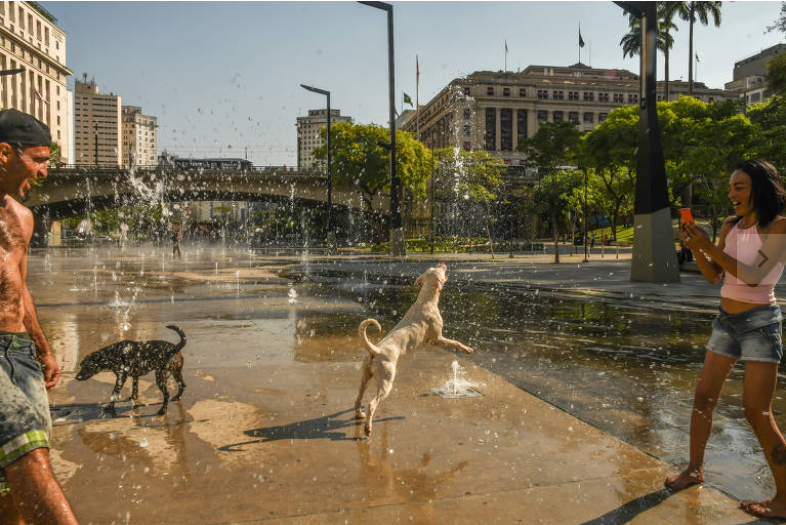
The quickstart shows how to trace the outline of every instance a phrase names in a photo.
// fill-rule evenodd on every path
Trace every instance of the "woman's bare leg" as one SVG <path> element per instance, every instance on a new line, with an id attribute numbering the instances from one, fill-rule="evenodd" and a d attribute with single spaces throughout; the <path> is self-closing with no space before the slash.
<path id="1" fill-rule="evenodd" d="M 703 481 L 703 464 L 706 445 L 711 432 L 713 412 L 718 400 L 722 388 L 736 360 L 707 350 L 698 385 L 696 389 L 690 427 L 690 457 L 688 467 L 680 474 L 666 479 L 664 485 L 671 490 L 680 490 Z"/>

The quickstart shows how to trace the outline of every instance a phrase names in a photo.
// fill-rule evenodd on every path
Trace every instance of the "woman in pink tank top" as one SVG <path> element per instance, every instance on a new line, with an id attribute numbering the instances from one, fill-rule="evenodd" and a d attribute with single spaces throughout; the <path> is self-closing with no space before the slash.
<path id="1" fill-rule="evenodd" d="M 666 479 L 665 486 L 670 489 L 679 490 L 703 481 L 703 463 L 705 448 L 711 432 L 713 412 L 725 381 L 738 360 L 745 361 L 744 394 L 744 412 L 760 443 L 775 480 L 776 494 L 772 499 L 741 504 L 742 508 L 756 516 L 770 518 L 786 518 L 786 441 L 777 426 L 771 408 L 777 384 L 778 365 L 782 356 L 781 331 L 781 310 L 775 300 L 774 287 L 782 275 L 786 235 L 786 218 L 780 215 L 786 205 L 786 196 L 778 171 L 769 163 L 762 160 L 748 160 L 739 165 L 731 175 L 729 195 L 735 214 L 725 220 L 720 232 L 718 244 L 714 245 L 704 230 L 692 223 L 682 224 L 680 234 L 686 247 L 692 250 L 701 273 L 712 284 L 724 279 L 718 316 L 715 321 L 695 395 L 690 427 L 690 457 L 688 467 L 680 474 Z"/>

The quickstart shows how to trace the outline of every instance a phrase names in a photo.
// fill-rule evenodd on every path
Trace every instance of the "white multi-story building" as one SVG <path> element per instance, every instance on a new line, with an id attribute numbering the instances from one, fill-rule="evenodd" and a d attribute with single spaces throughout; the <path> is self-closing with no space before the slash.
<path id="1" fill-rule="evenodd" d="M 66 163 L 74 162 L 70 155 L 73 142 L 70 124 L 72 110 L 66 85 L 66 77 L 73 74 L 66 65 L 66 34 L 56 26 L 57 19 L 35 2 L 13 1 L 0 0 L 0 70 L 13 70 L 25 68 L 23 72 L 0 77 L 0 109 L 14 108 L 34 116 L 49 126 L 53 140 L 61 147 L 61 162 Z"/>
<path id="2" fill-rule="evenodd" d="M 575 122 L 580 131 L 590 131 L 606 119 L 609 112 L 620 106 L 638 104 L 640 87 L 639 76 L 626 70 L 592 68 L 578 63 L 568 67 L 544 66 L 531 66 L 520 72 L 477 72 L 454 80 L 439 92 L 434 98 L 421 108 L 417 119 L 410 118 L 403 126 L 404 130 L 415 133 L 418 126 L 421 140 L 429 147 L 451 147 L 472 150 L 484 149 L 503 159 L 507 165 L 524 165 L 524 154 L 517 149 L 521 139 L 533 136 L 541 123 L 559 121 Z M 702 83 L 694 82 L 693 96 L 703 101 L 714 102 L 737 98 L 738 94 L 718 89 L 709 89 Z M 675 100 L 688 92 L 688 82 L 669 81 L 669 100 Z M 664 98 L 664 82 L 657 82 L 658 101 Z"/>
<path id="3" fill-rule="evenodd" d="M 120 95 L 100 93 L 94 79 L 88 83 L 85 73 L 83 80 L 75 82 L 74 104 L 75 164 L 123 165 L 121 101 Z"/>
<path id="4" fill-rule="evenodd" d="M 308 168 L 312 167 L 315 161 L 313 150 L 319 147 L 324 143 L 320 131 L 320 129 L 327 126 L 327 109 L 308 110 L 308 116 L 297 117 L 297 135 L 298 143 L 297 147 L 298 155 L 298 168 Z M 350 122 L 353 120 L 348 116 L 341 116 L 339 109 L 331 109 L 330 115 L 331 121 L 331 126 L 338 122 Z"/>
<path id="5" fill-rule="evenodd" d="M 133 106 L 122 106 L 123 134 L 123 163 L 128 166 L 154 166 L 158 164 L 157 132 L 158 126 L 156 117 L 143 115 L 141 107 Z"/>

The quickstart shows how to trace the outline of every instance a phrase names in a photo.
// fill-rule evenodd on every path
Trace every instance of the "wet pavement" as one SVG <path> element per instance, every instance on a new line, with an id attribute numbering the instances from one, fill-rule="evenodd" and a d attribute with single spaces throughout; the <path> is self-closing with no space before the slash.
<path id="1" fill-rule="evenodd" d="M 687 423 L 692 395 L 718 291 L 693 274 L 668 287 L 627 281 L 625 255 L 582 264 L 569 259 L 558 268 L 532 255 L 498 258 L 447 256 L 450 279 L 441 303 L 447 335 L 467 342 L 477 350 L 471 357 L 430 347 L 402 359 L 392 394 L 380 407 L 371 440 L 366 440 L 352 410 L 364 352 L 355 335 L 359 320 L 375 316 L 389 330 L 415 298 L 414 277 L 433 262 L 423 255 L 392 262 L 360 257 L 273 257 L 246 251 L 187 248 L 183 261 L 173 261 L 164 249 L 33 251 L 30 260 L 31 286 L 43 326 L 64 368 L 64 379 L 50 396 L 55 420 L 53 466 L 83 523 L 460 523 L 757 523 L 736 508 L 736 499 L 767 497 L 774 488 L 755 441 L 742 416 L 739 369 L 734 372 L 721 401 L 707 457 L 707 485 L 672 494 L 660 489 L 663 480 L 687 455 Z M 186 332 L 184 397 L 163 417 L 154 416 L 162 400 L 151 373 L 140 381 L 140 408 L 121 402 L 114 417 L 102 411 L 115 379 L 109 372 L 82 383 L 74 380 L 76 365 L 88 353 L 123 338 L 178 340 L 164 325 L 174 323 Z M 430 390 L 447 383 L 455 359 L 483 398 L 441 399 Z M 782 400 L 775 407 L 782 425 Z"/>

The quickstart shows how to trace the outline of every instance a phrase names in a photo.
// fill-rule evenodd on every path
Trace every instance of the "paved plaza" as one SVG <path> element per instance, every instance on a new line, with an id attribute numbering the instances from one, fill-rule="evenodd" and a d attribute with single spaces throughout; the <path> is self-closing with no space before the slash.
<path id="1" fill-rule="evenodd" d="M 166 417 L 154 417 L 161 398 L 151 374 L 140 382 L 141 408 L 119 405 L 117 418 L 105 418 L 95 400 L 106 398 L 114 379 L 109 373 L 79 384 L 70 371 L 51 396 L 55 419 L 53 465 L 83 524 L 327 524 L 364 523 L 474 524 L 497 523 L 591 524 L 751 524 L 759 522 L 737 508 L 737 501 L 708 484 L 673 494 L 661 488 L 663 479 L 677 470 L 645 452 L 611 436 L 473 364 L 472 357 L 430 347 L 402 359 L 393 391 L 378 411 L 372 439 L 366 440 L 352 410 L 363 352 L 355 334 L 322 343 L 330 358 L 284 359 L 272 349 L 288 344 L 285 334 L 270 333 L 256 338 L 217 338 L 211 348 L 186 347 L 186 393 L 182 402 L 172 403 Z M 411 255 L 403 261 L 354 256 L 294 258 L 283 269 L 293 272 L 324 270 L 340 272 L 367 271 L 368 276 L 413 276 L 436 261 L 446 261 L 451 283 L 472 282 L 484 288 L 539 289 L 540 293 L 593 296 L 599 301 L 646 301 L 654 308 L 706 310 L 717 308 L 718 290 L 694 273 L 682 273 L 682 283 L 663 285 L 629 282 L 629 253 L 612 253 L 583 265 L 581 256 L 563 256 L 561 265 L 551 264 L 551 255 L 498 254 L 493 262 L 489 255 Z M 455 358 L 484 397 L 443 400 L 429 390 L 444 383 Z M 255 346 L 256 359 L 246 362 L 230 357 L 243 345 Z"/>

